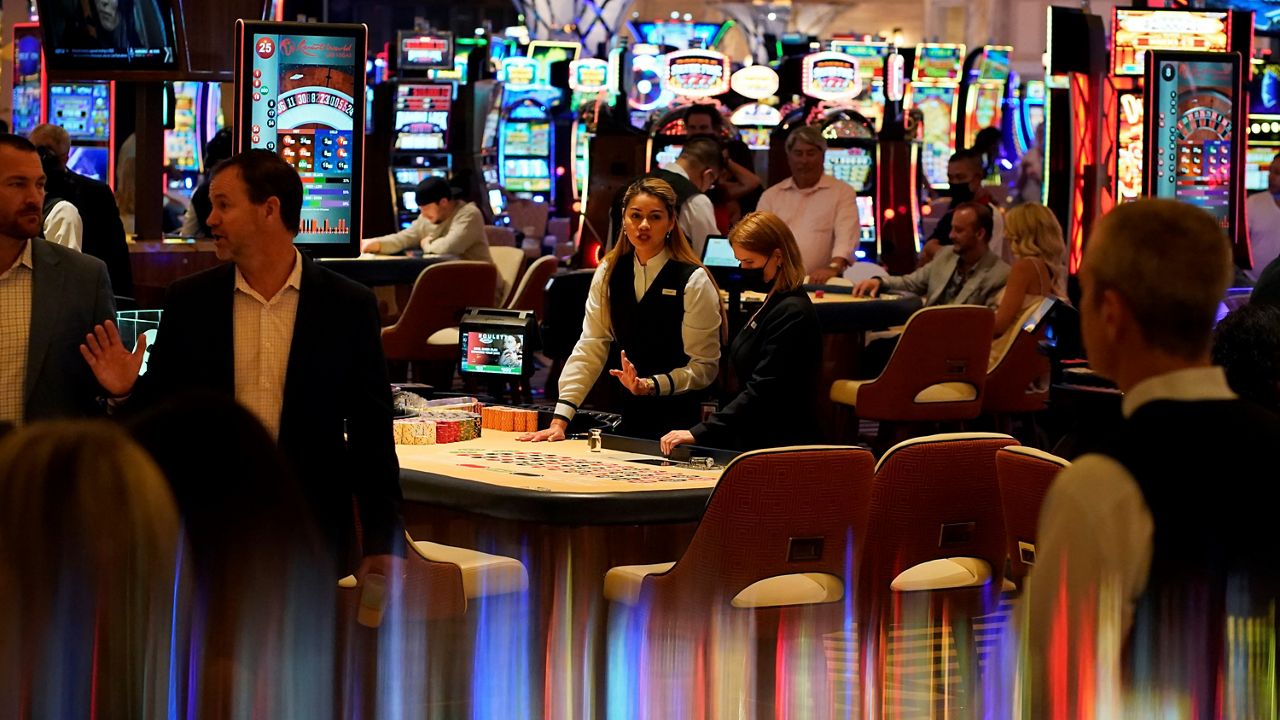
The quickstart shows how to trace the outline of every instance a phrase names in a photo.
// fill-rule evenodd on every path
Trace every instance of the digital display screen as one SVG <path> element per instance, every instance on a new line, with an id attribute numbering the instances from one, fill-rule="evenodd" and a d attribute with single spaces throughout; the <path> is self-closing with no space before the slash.
<path id="1" fill-rule="evenodd" d="M 678 50 L 715 47 L 723 25 L 716 23 L 645 22 L 632 24 L 638 42 L 673 47 Z"/>
<path id="2" fill-rule="evenodd" d="M 1004 82 L 1008 80 L 1010 72 L 1010 55 L 1012 48 L 1004 46 L 985 46 L 975 67 L 978 79 Z"/>
<path id="3" fill-rule="evenodd" d="M 551 129 L 549 123 L 535 123 L 509 122 L 502 126 L 503 144 L 503 151 L 506 156 L 536 156 L 549 157 L 551 152 L 550 141 Z"/>
<path id="4" fill-rule="evenodd" d="M 576 43 L 565 43 L 549 41 L 534 41 L 529 44 L 528 51 L 528 57 L 536 61 L 542 67 L 544 74 L 548 65 L 558 62 L 576 60 L 582 47 Z M 549 83 L 549 78 L 543 76 L 543 81 Z"/>
<path id="5" fill-rule="evenodd" d="M 304 187 L 300 233 L 295 240 L 299 244 L 353 244 L 354 234 L 359 232 L 356 169 L 361 168 L 360 145 L 363 141 L 364 42 L 361 28 L 361 37 L 286 32 L 306 25 L 251 24 L 257 26 L 245 33 L 249 77 L 237 81 L 247 94 L 248 146 L 275 151 L 298 172 Z"/>
<path id="6" fill-rule="evenodd" d="M 447 145 L 447 131 L 450 115 L 453 88 L 449 85 L 424 85 L 400 83 L 396 90 L 394 123 L 396 128 L 395 146 L 396 150 L 444 150 Z"/>
<path id="7" fill-rule="evenodd" d="M 1144 144 L 1144 103 L 1142 93 L 1126 91 L 1119 93 L 1118 106 L 1119 104 L 1117 140 L 1116 189 L 1117 202 L 1131 202 L 1141 197 L 1142 191 Z"/>
<path id="8" fill-rule="evenodd" d="M 869 149 L 858 147 L 828 149 L 825 156 L 824 165 L 827 174 L 852 186 L 856 191 L 863 192 L 873 184 L 872 172 L 874 168 L 874 158 Z"/>
<path id="9" fill-rule="evenodd" d="M 918 108 L 923 115 L 924 140 L 921 155 L 921 163 L 927 179 L 932 186 L 938 187 L 948 185 L 947 168 L 950 156 L 954 153 L 955 123 L 955 106 L 958 87 L 951 85 L 913 85 L 908 96 L 910 107 Z"/>
<path id="10" fill-rule="evenodd" d="M 503 160 L 503 173 L 507 190 L 515 192 L 547 192 L 551 190 L 551 178 L 549 162 L 543 158 L 509 158 Z"/>
<path id="11" fill-rule="evenodd" d="M 111 89 L 109 84 L 104 82 L 88 83 L 54 83 L 49 85 L 49 123 L 64 127 L 73 142 L 78 141 L 106 142 L 110 140 L 111 124 Z"/>
<path id="12" fill-rule="evenodd" d="M 1280 64 L 1267 63 L 1255 65 L 1250 87 L 1249 99 L 1250 103 L 1249 113 L 1275 115 L 1280 114 Z"/>
<path id="13" fill-rule="evenodd" d="M 675 162 L 682 150 L 682 145 L 667 145 L 655 153 L 654 158 L 654 163 L 655 167 L 665 166 Z"/>
<path id="14" fill-rule="evenodd" d="M 1005 85 L 992 82 L 984 82 L 969 86 L 966 113 L 967 119 L 965 133 L 964 146 L 971 147 L 976 139 L 977 134 L 984 128 L 999 127 L 1001 122 Z"/>
<path id="15" fill-rule="evenodd" d="M 1113 48 L 1112 69 L 1114 75 L 1141 75 L 1144 71 L 1145 53 L 1149 50 L 1172 50 L 1207 52 L 1223 52 L 1227 50 L 1229 37 L 1228 12 L 1197 12 L 1193 11 L 1116 9 L 1113 25 Z"/>
<path id="16" fill-rule="evenodd" d="M 859 220 L 859 246 L 870 246 L 873 250 L 877 244 L 874 199 L 871 195 L 860 195 L 856 198 Z M 868 252 L 860 248 L 855 251 L 855 256 L 861 259 L 866 259 Z"/>
<path id="17" fill-rule="evenodd" d="M 1213 216 L 1224 230 L 1232 230 L 1231 184 L 1233 173 L 1232 155 L 1235 133 L 1233 123 L 1236 81 L 1238 76 L 1238 56 L 1220 56 L 1192 60 L 1190 55 L 1168 58 L 1157 55 L 1152 72 L 1154 79 L 1152 90 L 1154 117 L 1149 119 L 1154 133 L 1152 140 L 1154 166 L 1149 195 L 1180 200 L 1201 208 Z"/>
<path id="18" fill-rule="evenodd" d="M 889 55 L 889 45 L 885 43 L 868 43 L 849 40 L 833 39 L 830 45 L 830 50 L 853 56 L 859 59 L 858 68 L 859 74 L 863 79 L 864 88 L 874 80 L 883 80 L 884 60 Z"/>
<path id="19" fill-rule="evenodd" d="M 199 172 L 199 141 L 197 137 L 198 112 L 197 105 L 200 94 L 200 84 L 195 82 L 174 82 L 173 129 L 165 129 L 164 134 L 164 164 L 180 171 Z"/>
<path id="20" fill-rule="evenodd" d="M 77 146 L 73 145 L 70 150 L 67 166 L 72 172 L 106 183 L 110 183 L 110 156 L 108 147 Z"/>
<path id="21" fill-rule="evenodd" d="M 466 330 L 460 334 L 460 370 L 465 373 L 477 373 L 510 376 L 521 376 L 524 365 L 524 347 L 525 339 L 522 333 L 497 333 Z"/>
<path id="22" fill-rule="evenodd" d="M 38 26 L 14 27 L 14 47 L 12 113 L 12 133 L 26 136 L 40 123 L 43 102 L 42 91 L 42 52 Z"/>
<path id="23" fill-rule="evenodd" d="M 122 70 L 177 70 L 179 66 L 173 8 L 167 0 L 96 0 L 92 2 L 66 2 L 62 0 L 40 0 L 38 4 L 48 66 L 52 69 L 99 71 Z"/>
<path id="24" fill-rule="evenodd" d="M 1270 166 L 1274 157 L 1280 152 L 1280 146 L 1250 146 L 1246 152 L 1245 185 L 1247 191 L 1254 192 L 1268 190 Z"/>
<path id="25" fill-rule="evenodd" d="M 922 44 L 917 46 L 915 56 L 912 77 L 913 81 L 941 80 L 946 81 L 959 81 L 965 50 L 965 45 Z"/>
<path id="26" fill-rule="evenodd" d="M 709 267 L 740 267 L 739 261 L 733 252 L 731 244 L 726 236 L 710 235 L 706 239 L 702 258 L 703 264 Z"/>
<path id="27" fill-rule="evenodd" d="M 451 69 L 453 65 L 453 42 L 451 33 L 422 34 L 399 31 L 398 36 L 398 46 L 399 50 L 398 67 L 402 69 Z"/>

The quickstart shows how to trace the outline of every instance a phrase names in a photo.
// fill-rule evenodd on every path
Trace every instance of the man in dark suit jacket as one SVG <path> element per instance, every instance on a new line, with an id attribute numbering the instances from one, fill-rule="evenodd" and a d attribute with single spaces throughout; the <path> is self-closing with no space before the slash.
<path id="1" fill-rule="evenodd" d="M 114 304 L 106 270 L 102 262 L 40 239 L 43 170 L 34 146 L 20 136 L 0 135 L 0 366 L 0 421 L 17 422 L 98 414 L 101 389 L 79 356 L 78 347 L 84 332 L 114 316 Z"/>
<path id="2" fill-rule="evenodd" d="M 399 479 L 391 425 L 391 396 L 381 347 L 379 317 L 372 292 L 304 258 L 291 244 L 298 231 L 303 186 L 295 171 L 272 152 L 251 149 L 214 168 L 211 189 L 214 210 L 209 218 L 218 258 L 233 261 L 173 283 L 145 377 L 137 378 L 146 342 L 126 352 L 113 325 L 98 326 L 80 349 L 104 388 L 116 396 L 132 393 L 128 405 L 144 405 L 185 390 L 208 389 L 231 395 L 255 413 L 271 432 L 305 488 L 319 527 L 327 533 L 339 568 L 347 573 L 353 540 L 352 496 L 359 501 L 365 556 L 356 575 L 393 570 L 392 554 L 404 537 L 398 517 Z"/>
<path id="3" fill-rule="evenodd" d="M 85 229 L 81 247 L 84 253 L 101 259 L 107 266 L 114 294 L 133 298 L 133 286 L 129 252 L 124 229 L 114 193 L 106 183 L 78 174 L 66 168 L 71 148 L 70 138 L 65 129 L 51 124 L 41 124 L 32 130 L 30 137 L 32 143 L 39 147 L 49 148 L 59 160 L 65 173 L 64 180 L 68 190 L 66 200 L 76 207 L 81 216 Z"/>

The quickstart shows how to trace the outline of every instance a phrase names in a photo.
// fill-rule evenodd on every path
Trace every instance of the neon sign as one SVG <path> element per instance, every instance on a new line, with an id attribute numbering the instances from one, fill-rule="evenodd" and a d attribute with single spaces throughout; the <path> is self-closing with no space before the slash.
<path id="1" fill-rule="evenodd" d="M 711 97 L 725 93 L 729 89 L 730 65 L 727 56 L 719 52 L 703 50 L 686 50 L 668 54 L 663 81 L 667 88 L 675 94 L 687 97 Z"/>
<path id="2" fill-rule="evenodd" d="M 802 88 L 806 95 L 822 100 L 838 101 L 851 99 L 860 95 L 862 83 L 859 75 L 857 58 L 848 54 L 828 51 L 811 54 L 804 58 L 802 69 Z"/>

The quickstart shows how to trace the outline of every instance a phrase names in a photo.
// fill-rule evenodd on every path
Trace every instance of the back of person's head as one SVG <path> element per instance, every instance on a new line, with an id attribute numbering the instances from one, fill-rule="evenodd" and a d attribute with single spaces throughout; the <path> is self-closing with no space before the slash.
<path id="1" fill-rule="evenodd" d="M 731 245 L 737 245 L 749 251 L 769 257 L 776 251 L 780 252 L 781 260 L 774 283 L 774 289 L 779 292 L 787 292 L 802 286 L 805 270 L 802 258 L 793 234 L 785 222 L 772 212 L 756 211 L 745 215 L 730 231 L 729 238 Z"/>
<path id="2" fill-rule="evenodd" d="M 814 146 L 824 153 L 828 147 L 826 140 L 818 129 L 812 126 L 804 125 L 793 130 L 788 134 L 785 143 L 785 150 L 790 153 L 798 143 L 803 143 Z"/>
<path id="3" fill-rule="evenodd" d="M 1276 413 L 1280 413 L 1280 308 L 1263 304 L 1247 303 L 1229 314 L 1219 323 L 1214 332 L 1212 352 L 1212 362 L 1224 368 L 1230 388 L 1241 397 Z"/>
<path id="4" fill-rule="evenodd" d="M 686 141 L 680 152 L 679 159 L 694 163 L 698 169 L 708 169 L 719 171 L 723 169 L 724 164 L 722 147 L 720 142 L 711 136 L 696 136 Z"/>
<path id="5" fill-rule="evenodd" d="M 34 127 L 29 136 L 30 142 L 38 147 L 46 147 L 54 151 L 59 158 L 66 158 L 70 152 L 71 143 L 69 134 L 64 128 L 48 123 L 44 123 Z"/>
<path id="6" fill-rule="evenodd" d="M 1014 207 L 1005 214 L 1004 237 L 1013 253 L 1019 257 L 1038 257 L 1045 261 L 1052 271 L 1063 261 L 1066 250 L 1061 226 L 1052 212 L 1046 206 L 1036 203 L 1025 203 Z"/>
<path id="7" fill-rule="evenodd" d="M 948 161 L 948 164 L 965 164 L 972 168 L 975 172 L 982 172 L 983 168 L 983 157 L 981 153 L 974 149 L 962 149 L 952 154 Z"/>
<path id="8" fill-rule="evenodd" d="M 303 188 L 301 180 L 294 168 L 273 152 L 265 149 L 252 149 L 242 152 L 215 166 L 212 172 L 213 177 L 234 169 L 238 170 L 247 190 L 249 201 L 259 205 L 276 196 L 280 204 L 280 218 L 285 230 L 295 234 L 300 233 L 300 212 L 303 195 Z"/>
<path id="9" fill-rule="evenodd" d="M 969 201 L 961 203 L 954 208 L 954 212 L 968 211 L 974 213 L 979 228 L 983 230 L 985 234 L 985 238 L 989 243 L 993 235 L 994 223 L 994 216 L 992 208 L 984 203 Z"/>
<path id="10" fill-rule="evenodd" d="M 1202 358 L 1208 351 L 1214 322 L 1219 304 L 1233 276 L 1232 250 L 1224 233 L 1212 216 L 1190 205 L 1165 199 L 1143 199 L 1118 206 L 1099 220 L 1088 241 L 1081 272 L 1088 275 L 1095 298 L 1107 289 L 1116 292 L 1124 301 L 1140 329 L 1144 340 L 1151 346 L 1173 356 L 1191 360 Z"/>
<path id="11" fill-rule="evenodd" d="M 46 179 L 45 188 L 46 198 L 57 198 L 65 200 L 70 199 L 72 189 L 68 175 L 61 161 L 52 150 L 46 147 L 40 147 L 38 151 Z"/>
<path id="12" fill-rule="evenodd" d="M 0 442 L 0 585 L 0 676 L 0 686 L 16 680 L 4 663 L 18 659 L 32 717 L 89 716 L 91 706 L 101 717 L 160 717 L 166 715 L 175 618 L 186 618 L 184 607 L 174 607 L 184 593 L 180 566 L 182 535 L 177 513 L 163 476 L 147 454 L 117 426 L 101 421 L 37 423 L 12 432 Z"/>
<path id="13" fill-rule="evenodd" d="M 1002 131 L 996 127 L 988 127 L 980 130 L 975 136 L 974 141 L 972 146 L 974 150 L 983 153 L 987 153 L 993 151 L 998 151 L 1003 138 Z"/>
<path id="14" fill-rule="evenodd" d="M 234 134 L 231 128 L 225 127 L 216 132 L 206 144 L 204 160 L 206 171 L 215 167 L 220 163 L 232 157 L 234 153 Z"/>

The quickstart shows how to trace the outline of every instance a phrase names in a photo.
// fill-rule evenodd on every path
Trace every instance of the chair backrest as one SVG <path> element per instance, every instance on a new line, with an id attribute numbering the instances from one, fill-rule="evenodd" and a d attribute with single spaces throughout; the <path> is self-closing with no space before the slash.
<path id="1" fill-rule="evenodd" d="M 514 198 L 509 201 L 506 212 L 512 228 L 517 231 L 522 232 L 528 238 L 536 238 L 540 240 L 545 236 L 549 211 L 548 204 L 522 198 Z"/>
<path id="2" fill-rule="evenodd" d="M 449 261 L 431 265 L 424 269 L 417 279 L 404 310 L 396 323 L 381 330 L 384 353 L 388 360 L 418 360 L 427 347 L 426 339 L 436 331 L 457 325 L 465 309 L 472 306 L 487 307 L 492 305 L 497 281 L 497 271 L 493 263 L 478 261 Z"/>
<path id="3" fill-rule="evenodd" d="M 870 494 L 867 518 L 859 533 L 858 607 L 865 617 L 878 617 L 888 605 L 892 581 L 903 571 L 929 561 L 956 557 L 975 558 L 986 562 L 992 571 L 992 579 L 980 591 L 985 607 L 994 609 L 999 598 L 1006 550 L 1006 541 L 1000 493 L 996 471 L 997 450 L 1018 443 L 1010 436 L 992 433 L 958 433 L 917 437 L 894 446 L 878 461 Z"/>
<path id="4" fill-rule="evenodd" d="M 1069 461 L 1043 451 L 1028 447 L 1014 446 L 1000 449 L 996 456 L 996 468 L 1006 529 L 1007 545 L 1011 580 L 1020 585 L 1034 563 L 1038 521 L 1043 500 L 1059 472 L 1070 465 Z"/>
<path id="5" fill-rule="evenodd" d="M 485 225 L 484 230 L 486 241 L 490 248 L 501 247 L 515 247 L 516 243 L 516 237 L 515 232 L 512 228 L 499 226 Z"/>
<path id="6" fill-rule="evenodd" d="M 545 313 L 542 317 L 542 338 L 544 354 L 553 359 L 567 359 L 581 335 L 589 291 L 595 270 L 578 270 L 555 273 L 546 285 L 544 304 Z"/>
<path id="7" fill-rule="evenodd" d="M 512 247 L 491 247 L 490 251 L 493 262 L 498 272 L 500 281 L 498 287 L 505 288 L 506 294 L 502 299 L 500 305 L 504 307 L 512 292 L 519 281 L 526 257 L 523 249 Z"/>
<path id="8" fill-rule="evenodd" d="M 859 389 L 857 410 L 860 417 L 892 421 L 933 421 L 973 419 L 981 412 L 982 393 L 986 380 L 995 314 L 987 307 L 968 305 L 949 305 L 924 308 L 914 313 L 908 321 L 893 353 L 881 375 Z M 926 402 L 922 399 L 939 388 L 961 388 L 956 399 L 943 402 Z"/>
<path id="9" fill-rule="evenodd" d="M 549 281 L 558 268 L 558 260 L 555 256 L 549 255 L 540 258 L 532 263 L 525 271 L 518 285 L 509 298 L 507 306 L 509 309 L 528 310 L 533 311 L 539 320 L 543 317 L 546 289 Z"/>
<path id="10" fill-rule="evenodd" d="M 990 413 L 1015 413 L 1036 412 L 1044 409 L 1048 403 L 1051 364 L 1048 356 L 1040 350 L 1040 344 L 1045 338 L 1048 326 L 1043 322 L 1032 332 L 1025 332 L 1022 327 L 1039 308 L 1038 304 L 1024 310 L 1005 337 L 1000 338 L 990 366 L 983 394 L 983 411 Z"/>
<path id="11" fill-rule="evenodd" d="M 837 577 L 841 591 L 848 586 L 852 571 L 851 544 L 872 479 L 874 462 L 869 450 L 853 447 L 809 446 L 771 449 L 746 453 L 735 458 L 723 472 L 688 549 L 668 573 L 647 577 L 643 591 L 659 608 L 704 607 L 707 602 L 729 604 L 739 593 L 760 580 L 798 574 L 822 574 Z"/>

